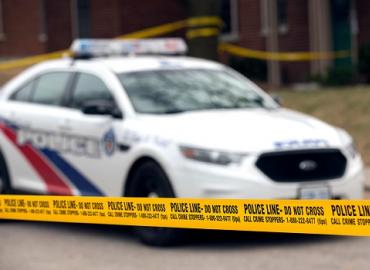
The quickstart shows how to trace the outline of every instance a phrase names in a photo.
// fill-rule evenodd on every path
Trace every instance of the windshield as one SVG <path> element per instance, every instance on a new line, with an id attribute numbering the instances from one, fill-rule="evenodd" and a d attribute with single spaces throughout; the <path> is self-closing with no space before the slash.
<path id="1" fill-rule="evenodd" d="M 181 69 L 177 70 L 161 70 L 124 73 L 118 75 L 136 111 L 142 113 L 156 114 L 175 113 L 198 110 L 221 109 L 258 108 L 271 108 L 274 106 L 271 101 L 268 101 L 253 89 L 252 84 L 240 77 L 224 70 L 186 69 Z"/>

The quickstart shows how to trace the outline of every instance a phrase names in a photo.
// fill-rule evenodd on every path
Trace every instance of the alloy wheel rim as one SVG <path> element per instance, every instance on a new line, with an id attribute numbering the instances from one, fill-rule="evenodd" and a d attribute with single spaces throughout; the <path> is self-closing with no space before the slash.
<path id="1" fill-rule="evenodd" d="M 149 193 L 148 196 L 150 198 L 159 198 L 159 195 L 155 192 L 153 191 Z"/>

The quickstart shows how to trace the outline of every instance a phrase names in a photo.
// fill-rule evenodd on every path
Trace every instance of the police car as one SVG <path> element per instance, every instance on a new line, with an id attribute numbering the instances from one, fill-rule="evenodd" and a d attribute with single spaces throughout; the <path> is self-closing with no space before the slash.
<path id="1" fill-rule="evenodd" d="M 329 125 L 309 116 L 280 107 L 272 98 L 245 77 L 219 63 L 182 56 L 186 51 L 186 44 L 180 39 L 120 40 L 77 40 L 72 45 L 73 57 L 43 62 L 23 72 L 3 87 L 0 100 L 0 190 L 4 193 L 17 191 L 38 194 L 110 196 L 171 197 L 302 199 L 357 199 L 362 197 L 363 187 L 362 160 L 354 146 L 352 138 L 343 130 Z M 162 244 L 173 237 L 174 229 L 136 229 L 144 242 Z"/>

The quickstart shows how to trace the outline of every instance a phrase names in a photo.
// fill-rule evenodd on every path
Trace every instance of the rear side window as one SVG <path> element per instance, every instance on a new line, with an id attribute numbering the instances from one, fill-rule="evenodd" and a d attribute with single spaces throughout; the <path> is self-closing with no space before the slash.
<path id="1" fill-rule="evenodd" d="M 55 73 L 50 73 L 42 75 L 38 78 L 37 83 L 33 92 L 31 102 L 36 103 L 50 105 L 60 105 L 62 101 L 70 77 L 70 73 L 66 72 L 53 72 Z"/>
<path id="2" fill-rule="evenodd" d="M 16 91 L 10 98 L 10 100 L 25 102 L 29 101 L 31 97 L 33 88 L 34 88 L 35 82 L 36 81 L 32 80 Z"/>
<path id="3" fill-rule="evenodd" d="M 76 108 L 82 108 L 84 103 L 91 101 L 100 100 L 114 102 L 114 98 L 105 84 L 102 80 L 97 77 L 93 75 L 80 73 L 77 79 L 74 90 L 71 97 L 71 107 Z"/>

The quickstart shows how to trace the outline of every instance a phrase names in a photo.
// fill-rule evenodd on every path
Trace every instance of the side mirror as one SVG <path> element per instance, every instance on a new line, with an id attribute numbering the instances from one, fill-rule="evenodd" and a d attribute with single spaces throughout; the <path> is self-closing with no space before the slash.
<path id="1" fill-rule="evenodd" d="M 283 101 L 281 97 L 277 95 L 272 95 L 273 100 L 279 105 L 282 106 L 283 105 Z"/>
<path id="2" fill-rule="evenodd" d="M 121 112 L 114 102 L 107 101 L 103 100 L 92 100 L 94 101 L 89 101 L 83 104 L 82 108 L 82 112 L 87 115 L 109 115 L 114 118 L 118 119 L 122 119 L 123 117 L 122 113 Z"/>

